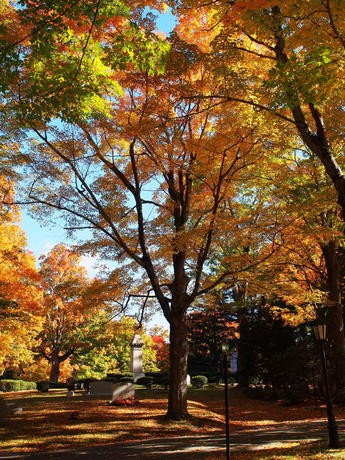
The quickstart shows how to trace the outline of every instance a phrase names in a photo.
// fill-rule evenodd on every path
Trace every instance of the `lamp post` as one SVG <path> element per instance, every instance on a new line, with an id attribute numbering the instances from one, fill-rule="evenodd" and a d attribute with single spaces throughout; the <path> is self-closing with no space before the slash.
<path id="1" fill-rule="evenodd" d="M 228 389 L 228 359 L 229 345 L 226 343 L 222 343 L 223 360 L 224 366 L 224 375 L 225 391 L 224 395 L 225 405 L 225 411 L 226 433 L 226 460 L 230 460 L 230 446 L 229 423 L 229 412 Z"/>
<path id="2" fill-rule="evenodd" d="M 334 414 L 332 400 L 330 395 L 329 386 L 326 363 L 325 343 L 326 337 L 326 324 L 317 324 L 312 327 L 315 338 L 320 344 L 321 357 L 323 376 L 325 389 L 327 412 L 328 424 L 329 448 L 335 449 L 340 448 L 338 432 L 337 425 Z"/>

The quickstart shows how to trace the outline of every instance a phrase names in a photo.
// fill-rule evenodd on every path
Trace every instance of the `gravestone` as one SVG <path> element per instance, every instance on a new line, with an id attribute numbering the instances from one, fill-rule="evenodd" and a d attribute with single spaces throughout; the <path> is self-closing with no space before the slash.
<path id="1" fill-rule="evenodd" d="M 135 334 L 132 340 L 131 345 L 130 366 L 130 370 L 134 375 L 134 382 L 135 382 L 140 378 L 146 376 L 143 372 L 142 365 L 142 353 L 143 341 L 139 334 Z"/>
<path id="2" fill-rule="evenodd" d="M 129 382 L 120 382 L 116 384 L 113 386 L 112 401 L 116 400 L 118 398 L 123 398 L 125 399 L 129 397 L 134 397 L 135 395 L 135 385 Z"/>
<path id="3" fill-rule="evenodd" d="M 236 373 L 238 369 L 238 353 L 239 352 L 235 351 L 231 354 L 230 359 L 230 367 L 231 373 Z"/>
<path id="4" fill-rule="evenodd" d="M 110 397 L 112 396 L 115 384 L 111 382 L 107 381 L 96 381 L 90 383 L 89 393 L 90 395 L 99 396 L 105 396 Z"/>

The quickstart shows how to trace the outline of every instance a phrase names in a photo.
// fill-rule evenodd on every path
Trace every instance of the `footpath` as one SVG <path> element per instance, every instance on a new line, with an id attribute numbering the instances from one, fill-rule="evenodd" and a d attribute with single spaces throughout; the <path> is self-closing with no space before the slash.
<path id="1" fill-rule="evenodd" d="M 61 460 L 115 460 L 130 459 L 141 460 L 156 459 L 181 460 L 186 459 L 195 460 L 204 459 L 211 455 L 220 459 L 225 458 L 225 437 L 218 435 L 211 436 L 183 436 L 172 438 L 150 439 L 144 441 L 105 445 L 99 447 L 91 446 L 76 450 L 64 450 L 53 452 L 7 454 L 0 451 L 0 459 Z M 306 422 L 301 420 L 277 423 L 261 431 L 257 428 L 235 431 L 230 434 L 230 446 L 231 452 L 253 452 L 253 458 L 257 450 L 283 447 L 285 443 L 298 442 L 302 441 L 309 442 L 323 440 L 327 445 L 327 422 L 325 418 Z M 345 431 L 345 419 L 337 420 L 340 434 Z"/>

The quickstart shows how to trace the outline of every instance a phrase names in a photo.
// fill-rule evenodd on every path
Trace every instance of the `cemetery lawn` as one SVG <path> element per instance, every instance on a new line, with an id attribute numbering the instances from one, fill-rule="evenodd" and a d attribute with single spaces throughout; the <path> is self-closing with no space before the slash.
<path id="1" fill-rule="evenodd" d="M 32 392 L 4 394 L 0 396 L 23 408 L 22 414 L 11 417 L 6 427 L 0 426 L 0 454 L 68 449 L 102 446 L 144 439 L 159 439 L 165 437 L 217 435 L 224 435 L 223 388 L 200 389 L 189 389 L 189 411 L 192 416 L 190 420 L 181 422 L 168 422 L 164 417 L 167 405 L 167 393 L 148 390 L 137 390 L 136 396 L 141 403 L 135 407 L 126 407 L 108 406 L 106 400 L 78 393 L 73 397 L 67 397 L 65 390 L 54 390 L 47 393 Z M 251 430 L 263 430 L 272 429 L 281 422 L 288 424 L 298 420 L 309 422 L 325 419 L 325 407 L 316 408 L 313 401 L 291 406 L 284 406 L 278 402 L 249 399 L 236 388 L 230 388 L 230 407 L 230 430 L 245 433 Z M 236 453 L 231 457 L 237 460 L 258 459 L 269 460 L 286 458 L 292 460 L 303 459 L 345 459 L 345 449 L 335 451 L 327 450 L 324 442 L 314 441 L 309 442 L 298 441 L 250 453 Z M 336 406 L 336 415 L 338 419 L 345 419 L 345 406 Z M 209 460 L 217 460 L 225 457 L 210 454 Z"/>

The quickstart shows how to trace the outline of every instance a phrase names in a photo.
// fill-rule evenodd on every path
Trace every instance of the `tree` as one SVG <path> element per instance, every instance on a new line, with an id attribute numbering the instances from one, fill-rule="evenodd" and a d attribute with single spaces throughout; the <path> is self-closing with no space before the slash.
<path id="1" fill-rule="evenodd" d="M 204 74 L 204 67 L 187 68 L 188 59 L 198 61 L 192 50 L 178 42 L 180 49 L 172 58 L 170 72 L 165 78 L 151 77 L 144 73 L 134 73 L 122 79 L 122 86 L 127 88 L 124 97 L 112 102 L 111 117 L 99 117 L 89 122 L 70 122 L 60 126 L 45 123 L 43 129 L 32 126 L 36 137 L 26 151 L 29 165 L 41 171 L 31 185 L 27 203 L 47 206 L 53 209 L 69 213 L 68 227 L 70 231 L 86 228 L 93 230 L 92 240 L 83 249 L 98 250 L 121 263 L 130 260 L 132 265 L 125 266 L 126 276 L 133 278 L 144 275 L 149 282 L 149 296 L 155 297 L 170 325 L 170 361 L 171 365 L 168 416 L 173 419 L 187 418 L 186 383 L 188 347 L 186 320 L 186 312 L 195 300 L 210 291 L 221 282 L 269 257 L 275 249 L 274 235 L 269 236 L 271 243 L 260 250 L 260 241 L 269 238 L 255 218 L 255 207 L 242 208 L 237 195 L 246 184 L 250 184 L 253 165 L 265 155 L 260 138 L 256 136 L 255 123 L 249 124 L 245 112 L 226 115 L 231 128 L 222 130 L 224 119 L 222 114 L 207 103 L 192 103 L 184 99 L 179 89 L 194 85 L 192 80 Z M 248 252 L 235 249 L 231 256 L 224 255 L 228 260 L 227 269 L 215 276 L 210 271 L 211 259 L 225 240 L 232 238 L 234 247 L 243 248 L 242 239 L 249 236 L 257 239 L 257 252 Z M 245 118 L 247 123 L 245 128 L 242 123 Z M 206 79 L 200 84 L 208 85 Z"/>
<path id="2" fill-rule="evenodd" d="M 343 384 L 345 372 L 344 363 L 344 334 L 342 328 L 343 319 L 342 298 L 334 302 L 338 295 L 343 296 L 339 284 L 344 275 L 344 259 L 341 247 L 343 238 L 341 218 L 334 204 L 334 195 L 329 179 L 315 158 L 311 158 L 307 155 L 301 156 L 294 162 L 293 175 L 285 174 L 279 175 L 281 183 L 276 188 L 275 194 L 277 198 L 286 204 L 288 215 L 297 217 L 284 236 L 284 248 L 280 253 L 280 273 L 274 284 L 276 289 L 275 295 L 285 300 L 288 304 L 297 306 L 295 324 L 318 317 L 328 321 L 332 346 L 335 371 L 336 393 L 339 400 L 343 399 Z M 284 319 L 292 324 L 295 320 L 288 314 Z M 289 260 L 290 267 L 286 266 Z M 283 260 L 285 256 L 285 266 Z"/>
<path id="3" fill-rule="evenodd" d="M 37 335 L 41 329 L 42 319 L 33 314 L 30 310 L 26 310 L 25 305 L 19 305 L 14 301 L 8 301 L 2 298 L 0 300 L 0 322 L 1 326 L 0 339 L 1 356 L 0 363 L 0 371 L 1 376 L 5 370 L 10 370 L 20 374 L 24 367 L 33 362 L 34 355 L 32 349 L 37 343 Z"/>
<path id="4" fill-rule="evenodd" d="M 40 340 L 39 352 L 50 364 L 50 381 L 58 381 L 60 370 L 60 364 L 67 360 L 80 348 L 88 345 L 88 341 L 94 332 L 92 317 L 97 309 L 103 307 L 100 299 L 96 297 L 90 298 L 90 282 L 87 278 L 85 270 L 80 264 L 80 256 L 60 243 L 54 247 L 47 255 L 40 258 L 40 274 L 42 278 L 44 320 L 43 329 L 39 336 Z"/>
<path id="5" fill-rule="evenodd" d="M 0 37 L 1 53 L 0 63 L 1 67 L 0 89 L 6 108 L 2 112 L 7 120 L 10 113 L 15 114 L 17 121 L 22 124 L 45 121 L 58 117 L 65 119 L 86 119 L 100 112 L 108 113 L 107 99 L 121 95 L 121 88 L 118 82 L 118 71 L 125 68 L 145 70 L 150 73 L 162 70 L 168 43 L 152 32 L 153 24 L 149 14 L 146 18 L 140 5 L 129 6 L 121 0 L 83 1 L 66 2 L 59 0 L 33 2 L 29 0 L 22 0 L 19 7 L 16 3 L 4 0 L 1 5 L 0 13 L 1 23 Z M 151 1 L 150 6 L 157 9 L 163 9 L 159 2 Z"/>
<path id="6" fill-rule="evenodd" d="M 168 372 L 169 367 L 169 344 L 167 343 L 167 339 L 169 335 L 168 331 L 159 326 L 156 326 L 150 330 L 149 333 L 153 343 L 153 349 L 155 353 L 155 364 L 159 371 Z"/>
<path id="7" fill-rule="evenodd" d="M 271 142 L 261 132 L 261 119 L 249 104 L 240 110 L 236 107 L 224 114 L 210 91 L 216 83 L 221 90 L 225 78 L 209 74 L 210 62 L 203 63 L 196 47 L 190 46 L 173 35 L 171 39 L 172 51 L 165 78 L 154 76 L 149 68 L 138 66 L 130 73 L 120 73 L 116 54 L 117 32 L 110 26 L 98 30 L 101 45 L 84 60 L 85 46 L 80 46 L 78 23 L 70 26 L 72 38 L 64 42 L 65 27 L 58 23 L 58 35 L 54 18 L 53 35 L 48 31 L 48 52 L 42 55 L 42 37 L 35 33 L 25 52 L 17 53 L 18 79 L 12 84 L 6 79 L 6 114 L 19 116 L 12 125 L 18 131 L 18 119 L 25 129 L 25 135 L 31 130 L 31 143 L 22 150 L 34 179 L 28 186 L 28 203 L 70 213 L 68 230 L 84 229 L 93 230 L 93 239 L 82 248 L 100 252 L 116 260 L 128 273 L 120 275 L 128 280 L 145 275 L 149 297 L 155 297 L 170 325 L 170 361 L 172 366 L 168 413 L 169 418 L 180 419 L 188 416 L 186 400 L 187 342 L 186 313 L 195 300 L 209 292 L 226 280 L 235 284 L 237 275 L 265 260 L 276 250 L 276 227 L 270 224 L 270 211 L 279 216 L 274 204 L 267 205 L 255 182 L 255 169 L 260 162 L 268 164 Z M 47 78 L 54 91 L 57 83 L 55 76 L 61 77 L 69 83 L 64 97 L 43 98 L 43 105 L 36 98 L 42 98 L 41 86 Z M 23 85 L 34 93 L 29 101 L 18 96 L 18 88 L 29 76 L 34 75 L 34 85 Z M 96 38 L 96 24 L 89 10 L 86 21 L 92 38 Z M 107 91 L 112 80 L 121 81 L 123 95 L 118 97 L 119 91 Z M 211 270 L 216 254 L 222 268 L 217 274 Z M 231 90 L 241 79 L 235 75 L 229 88 L 226 80 L 225 89 Z M 70 60 L 75 42 L 79 59 Z M 69 85 L 76 70 L 78 78 L 76 87 Z M 232 101 L 228 93 L 221 93 L 220 100 Z M 249 88 L 257 81 L 242 78 Z M 194 97 L 204 91 L 211 97 Z M 231 244 L 230 252 L 224 251 L 229 240 Z M 64 9 L 61 17 L 71 19 Z M 127 54 L 123 68 L 131 61 Z M 42 16 L 47 20 L 47 10 Z M 102 65 L 95 68 L 100 59 Z"/>
<path id="8" fill-rule="evenodd" d="M 280 397 L 298 400 L 304 397 L 310 382 L 310 366 L 313 360 L 313 342 L 310 331 L 305 324 L 294 326 L 284 323 L 281 318 L 274 314 L 274 309 L 270 307 L 270 300 L 263 304 L 254 300 L 251 305 L 245 312 L 246 318 L 245 326 L 242 330 L 241 340 L 246 354 L 246 361 L 249 365 L 244 369 L 241 378 L 249 382 L 258 381 L 270 386 L 272 390 L 271 397 L 275 398 Z M 274 298 L 271 305 L 277 305 L 288 310 L 293 308 Z"/>
<path id="9" fill-rule="evenodd" d="M 210 27 L 206 29 L 202 23 L 195 29 L 189 28 L 189 21 L 195 20 L 188 15 L 189 2 L 172 2 L 178 8 L 182 18 L 178 29 L 181 35 L 190 42 L 197 42 L 202 27 L 204 31 L 203 38 L 211 52 L 211 59 L 217 57 L 219 64 L 214 69 L 215 73 L 222 82 L 222 87 L 217 87 L 220 93 L 210 95 L 211 98 L 246 104 L 258 110 L 272 114 L 284 123 L 294 127 L 302 142 L 301 147 L 309 151 L 319 159 L 332 182 L 344 216 L 345 204 L 345 181 L 342 171 L 342 161 L 337 154 L 343 144 L 339 119 L 343 118 L 341 89 L 343 77 L 342 67 L 344 58 L 343 10 L 335 12 L 337 0 L 331 1 L 314 0 L 307 2 L 285 2 L 277 0 L 266 0 L 251 2 L 239 0 L 229 7 L 222 5 L 201 5 L 196 1 L 195 6 L 199 7 L 199 14 Z M 233 79 L 241 75 L 246 77 L 241 86 L 231 85 L 227 78 L 232 74 Z"/>

